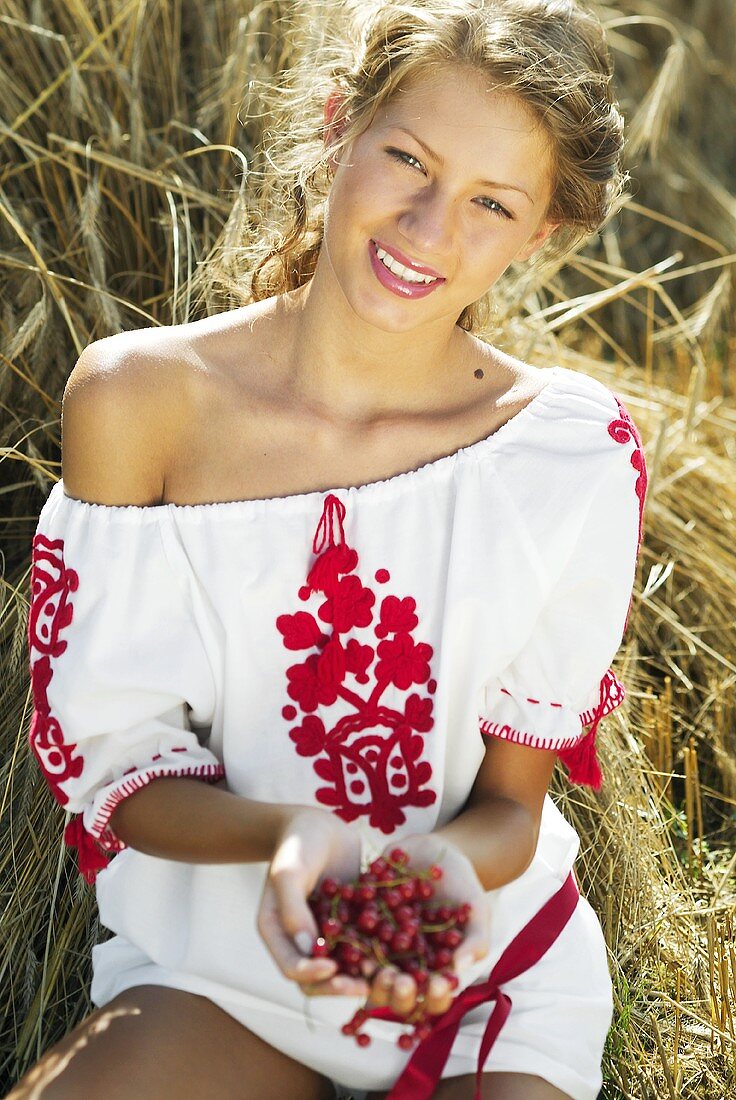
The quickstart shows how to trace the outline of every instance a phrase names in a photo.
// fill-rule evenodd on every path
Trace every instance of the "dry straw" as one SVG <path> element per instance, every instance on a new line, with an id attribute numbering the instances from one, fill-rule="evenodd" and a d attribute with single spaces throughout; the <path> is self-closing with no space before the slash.
<path id="1" fill-rule="evenodd" d="M 601 234 L 552 269 L 521 272 L 496 296 L 496 314 L 505 347 L 540 364 L 562 363 L 594 374 L 621 394 L 642 431 L 651 478 L 643 546 L 627 638 L 615 666 L 628 687 L 628 702 L 604 723 L 600 745 L 606 784 L 598 796 L 555 779 L 552 793 L 581 836 L 580 882 L 603 922 L 615 984 L 615 1016 L 606 1051 L 604 1095 L 609 1098 L 722 1097 L 734 1094 L 736 973 L 734 820 L 736 809 L 736 563 L 734 557 L 736 417 L 730 372 L 734 365 L 733 264 L 736 257 L 736 200 L 733 195 L 736 15 L 731 0 L 623 0 L 596 6 L 609 26 L 630 147 L 631 194 Z M 7 1086 L 87 1012 L 91 946 L 109 933 L 96 922 L 93 894 L 76 874 L 61 839 L 64 816 L 46 788 L 26 743 L 31 709 L 26 649 L 30 541 L 41 504 L 60 471 L 59 397 L 77 353 L 89 340 L 129 327 L 180 322 L 222 305 L 214 273 L 252 223 L 269 116 L 264 91 L 306 45 L 314 47 L 339 4 L 237 0 L 113 0 L 49 4 L 36 0 L 0 0 L 0 379 L 3 522 L 0 835 L 2 918 L 0 922 L 0 1085 Z"/>

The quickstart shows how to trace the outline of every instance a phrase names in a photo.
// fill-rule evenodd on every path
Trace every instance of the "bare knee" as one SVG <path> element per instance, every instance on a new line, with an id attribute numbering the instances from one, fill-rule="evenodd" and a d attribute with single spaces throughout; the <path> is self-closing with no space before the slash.
<path id="1" fill-rule="evenodd" d="M 203 1095 L 231 1099 L 285 1100 L 297 1095 L 304 1100 L 332 1100 L 333 1090 L 330 1081 L 275 1050 L 206 998 L 167 987 L 141 986 L 126 990 L 102 1008 L 95 1011 L 49 1051 L 18 1084 L 5 1100 L 79 1100 L 83 1097 L 105 1096 L 105 1100 L 199 1100 Z"/>
<path id="2" fill-rule="evenodd" d="M 497 1071 L 484 1074 L 482 1080 L 482 1100 L 572 1100 L 569 1096 L 541 1077 L 527 1074 Z M 468 1100 L 475 1096 L 475 1076 L 465 1075 L 442 1080 L 433 1094 L 432 1100 Z M 365 1100 L 386 1100 L 389 1094 L 385 1092 L 370 1092 Z"/>
<path id="3" fill-rule="evenodd" d="M 539 1076 L 515 1072 L 505 1072 L 497 1071 L 482 1074 L 481 1097 L 485 1100 L 571 1100 L 570 1096 Z M 463 1076 L 444 1079 L 435 1091 L 432 1100 L 470 1100 L 475 1094 L 475 1075 L 464 1075 Z"/>

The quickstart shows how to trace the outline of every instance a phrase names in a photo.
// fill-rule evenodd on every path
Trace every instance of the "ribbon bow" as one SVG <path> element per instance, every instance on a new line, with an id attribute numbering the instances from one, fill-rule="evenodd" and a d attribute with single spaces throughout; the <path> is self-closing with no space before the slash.
<path id="1" fill-rule="evenodd" d="M 430 1034 L 416 1047 L 410 1060 L 388 1095 L 387 1100 L 430 1100 L 439 1082 L 464 1015 L 481 1004 L 495 1000 L 495 1006 L 488 1020 L 479 1050 L 474 1100 L 481 1100 L 481 1083 L 484 1064 L 511 1010 L 512 1000 L 500 987 L 537 963 L 559 935 L 574 912 L 580 894 L 572 870 L 563 885 L 521 930 L 505 949 L 485 982 L 468 986 L 456 997 L 448 1011 L 437 1019 Z M 400 1020 L 390 1009 L 375 1009 L 370 1015 L 379 1018 Z"/>

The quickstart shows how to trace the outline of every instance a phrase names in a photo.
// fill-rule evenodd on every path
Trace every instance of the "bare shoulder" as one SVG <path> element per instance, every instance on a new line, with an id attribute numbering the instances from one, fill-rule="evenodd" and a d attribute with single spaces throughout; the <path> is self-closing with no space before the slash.
<path id="1" fill-rule="evenodd" d="M 234 401 L 245 404 L 249 364 L 259 361 L 259 349 L 271 342 L 278 324 L 276 302 L 269 300 L 178 325 L 128 331 L 95 341 L 84 350 L 67 381 L 62 406 L 62 471 L 66 493 L 74 498 L 110 505 L 133 504 L 143 506 L 164 503 L 168 475 L 175 470 L 182 454 L 195 449 L 194 434 L 208 430 L 216 435 Z"/>
<path id="2" fill-rule="evenodd" d="M 149 505 L 160 503 L 168 451 L 172 443 L 172 427 L 186 406 L 194 365 L 186 336 L 179 331 L 186 326 L 128 331 L 95 341 L 85 348 L 67 380 L 62 403 L 62 473 L 66 493 L 75 498 L 107 505 Z"/>
<path id="3" fill-rule="evenodd" d="M 500 410 L 505 410 L 509 417 L 514 415 L 533 399 L 549 382 L 549 370 L 532 365 L 505 352 L 487 342 L 471 336 L 473 352 L 477 359 L 480 370 L 486 372 L 495 406 Z"/>

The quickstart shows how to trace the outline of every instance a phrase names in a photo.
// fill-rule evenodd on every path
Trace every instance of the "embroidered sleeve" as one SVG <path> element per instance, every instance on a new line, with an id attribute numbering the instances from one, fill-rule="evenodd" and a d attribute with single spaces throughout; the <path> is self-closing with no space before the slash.
<path id="1" fill-rule="evenodd" d="M 601 428 L 608 451 L 599 480 L 571 553 L 562 570 L 527 642 L 506 668 L 486 684 L 480 723 L 481 733 L 535 747 L 556 750 L 567 768 L 570 780 L 599 788 L 602 779 L 595 752 L 595 734 L 600 720 L 623 701 L 625 690 L 610 666 L 618 650 L 628 624 L 639 547 L 646 486 L 646 467 L 638 432 L 619 399 L 615 398 L 617 410 Z"/>
<path id="2" fill-rule="evenodd" d="M 66 827 L 65 842 L 78 848 L 79 869 L 91 883 L 110 855 L 126 846 L 108 824 L 114 808 L 127 797 L 160 776 L 190 776 L 213 782 L 224 776 L 224 767 L 207 745 L 215 704 L 215 687 L 211 666 L 186 593 L 167 556 L 161 528 L 170 517 L 157 510 L 90 505 L 64 495 L 58 482 L 42 511 L 33 540 L 28 634 L 33 709 L 29 743 L 53 795 L 65 809 L 77 815 Z"/>

